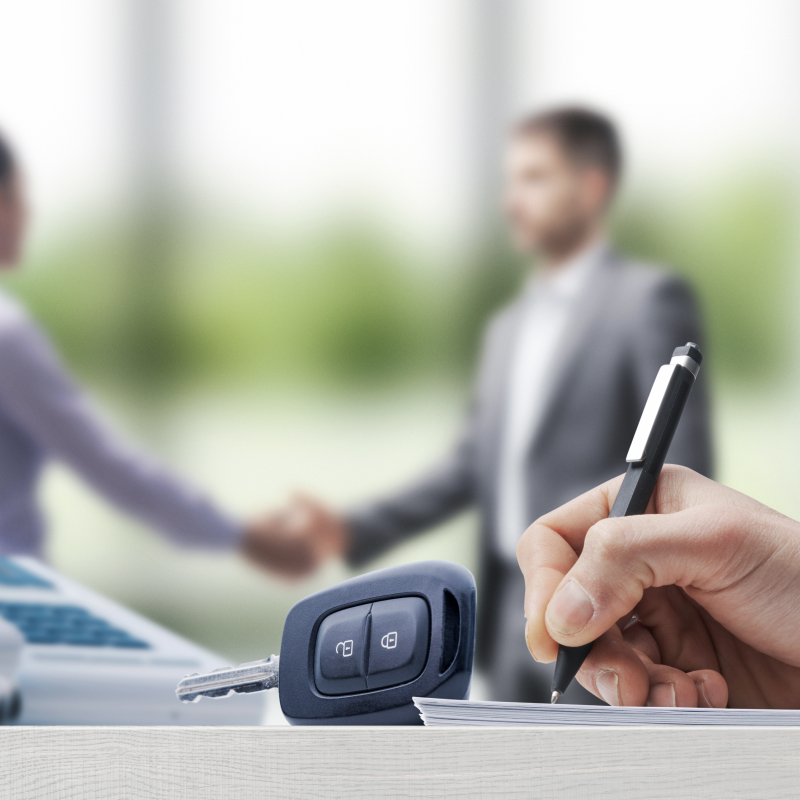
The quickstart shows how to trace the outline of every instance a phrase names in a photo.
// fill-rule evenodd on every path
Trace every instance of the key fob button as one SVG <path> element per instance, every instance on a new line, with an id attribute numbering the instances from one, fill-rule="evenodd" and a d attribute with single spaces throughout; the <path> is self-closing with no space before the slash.
<path id="1" fill-rule="evenodd" d="M 314 673 L 316 686 L 321 693 L 329 695 L 340 695 L 361 692 L 367 690 L 366 675 L 366 656 L 367 628 L 371 604 L 368 603 L 334 612 L 322 621 L 317 634 L 314 661 Z"/>
<path id="2" fill-rule="evenodd" d="M 370 690 L 392 686 L 413 680 L 421 673 L 427 660 L 430 626 L 428 604 L 420 597 L 404 597 L 375 602 L 372 606 L 367 684 Z"/>

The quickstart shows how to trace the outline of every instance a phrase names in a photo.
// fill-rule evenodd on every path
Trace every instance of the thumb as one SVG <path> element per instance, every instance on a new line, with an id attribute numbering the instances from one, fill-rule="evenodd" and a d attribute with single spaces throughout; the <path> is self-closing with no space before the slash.
<path id="1" fill-rule="evenodd" d="M 697 507 L 672 514 L 636 516 L 601 520 L 588 530 L 579 559 L 560 583 L 546 609 L 545 620 L 549 634 L 561 644 L 577 646 L 594 640 L 634 609 L 648 587 L 675 584 L 709 590 L 724 588 L 737 578 L 731 574 L 731 554 L 738 549 L 736 537 L 741 535 L 740 525 L 726 524 L 718 509 Z"/>

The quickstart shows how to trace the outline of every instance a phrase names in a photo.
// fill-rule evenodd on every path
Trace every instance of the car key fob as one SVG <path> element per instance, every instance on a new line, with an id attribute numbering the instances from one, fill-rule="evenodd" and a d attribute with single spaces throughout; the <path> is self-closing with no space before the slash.
<path id="1" fill-rule="evenodd" d="M 288 614 L 282 635 L 279 690 L 281 707 L 286 718 L 294 725 L 351 724 L 422 724 L 412 700 L 413 696 L 467 699 L 472 675 L 475 639 L 476 591 L 473 575 L 463 567 L 447 561 L 426 561 L 384 569 L 362 575 L 311 595 L 296 604 Z"/>
<path id="2" fill-rule="evenodd" d="M 222 698 L 234 693 L 245 693 L 278 687 L 282 711 L 290 723 L 298 725 L 345 724 L 422 724 L 412 697 L 467 699 L 471 681 L 475 640 L 476 592 L 473 576 L 463 567 L 447 561 L 426 561 L 376 571 L 344 582 L 305 598 L 291 609 L 284 626 L 280 656 L 183 678 L 175 691 L 180 700 L 194 703 L 205 697 Z"/>

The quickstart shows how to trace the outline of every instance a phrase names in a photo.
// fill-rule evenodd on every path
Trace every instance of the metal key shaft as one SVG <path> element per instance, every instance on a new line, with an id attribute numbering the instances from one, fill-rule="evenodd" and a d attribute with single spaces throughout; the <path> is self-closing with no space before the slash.
<path id="1" fill-rule="evenodd" d="M 277 687 L 279 682 L 279 656 L 272 655 L 266 659 L 242 664 L 236 667 L 224 667 L 205 674 L 193 674 L 182 679 L 177 685 L 176 696 L 183 702 L 198 702 L 201 697 L 222 698 L 234 693 L 248 693 L 264 691 Z"/>

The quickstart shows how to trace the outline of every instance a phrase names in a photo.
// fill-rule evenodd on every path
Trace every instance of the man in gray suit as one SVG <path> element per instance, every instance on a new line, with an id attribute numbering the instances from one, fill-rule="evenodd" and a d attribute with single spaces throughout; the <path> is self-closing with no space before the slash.
<path id="1" fill-rule="evenodd" d="M 689 341 L 703 342 L 696 308 L 686 283 L 666 272 L 634 263 L 615 253 L 605 239 L 604 222 L 619 179 L 622 154 L 612 122 L 589 110 L 568 108 L 528 117 L 513 130 L 508 147 L 505 207 L 517 249 L 538 262 L 521 294 L 491 320 L 486 330 L 471 407 L 455 448 L 439 465 L 404 490 L 339 516 L 313 501 L 306 501 L 306 529 L 339 541 L 350 564 L 361 565 L 407 537 L 431 527 L 476 504 L 482 521 L 479 597 L 478 661 L 487 672 L 493 699 L 548 701 L 551 667 L 534 663 L 524 645 L 523 584 L 515 555 L 517 541 L 533 520 L 623 471 L 628 448 L 658 368 L 668 362 L 674 348 Z M 669 453 L 670 460 L 709 476 L 711 469 L 710 431 L 704 381 L 700 381 L 691 397 Z M 576 684 L 570 701 L 591 702 L 594 698 Z"/>

